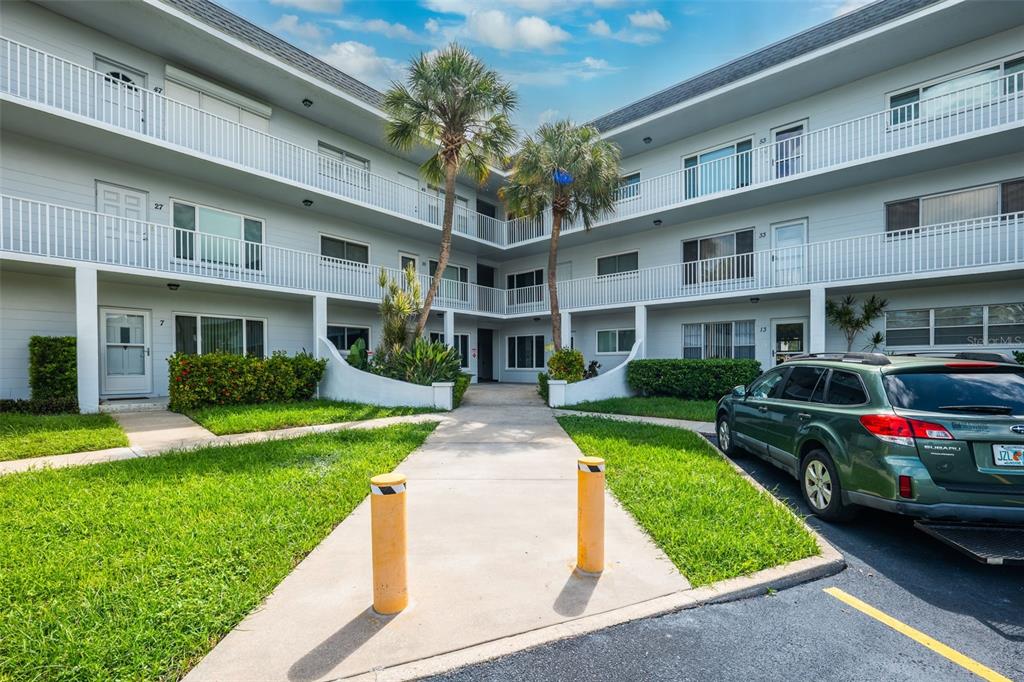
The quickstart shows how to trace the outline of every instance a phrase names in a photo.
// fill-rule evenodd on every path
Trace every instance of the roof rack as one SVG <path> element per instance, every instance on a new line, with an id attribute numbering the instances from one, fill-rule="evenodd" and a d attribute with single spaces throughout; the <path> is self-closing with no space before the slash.
<path id="1" fill-rule="evenodd" d="M 854 352 L 847 352 L 845 353 L 809 353 L 786 358 L 786 361 L 795 360 L 816 359 L 855 363 L 861 364 L 882 366 L 891 364 L 890 360 L 884 353 Z"/>
<path id="2" fill-rule="evenodd" d="M 998 362 L 1012 364 L 1018 364 L 1015 358 L 1008 353 L 995 351 L 958 351 L 954 352 L 932 351 L 917 351 L 913 352 L 897 352 L 891 353 L 892 356 L 915 357 L 931 357 L 943 359 L 949 359 L 979 361 Z"/>

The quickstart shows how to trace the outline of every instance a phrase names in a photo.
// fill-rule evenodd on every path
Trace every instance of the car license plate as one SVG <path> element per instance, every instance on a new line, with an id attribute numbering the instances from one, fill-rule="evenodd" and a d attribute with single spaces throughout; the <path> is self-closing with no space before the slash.
<path id="1" fill-rule="evenodd" d="M 1011 467 L 1019 467 L 1024 468 L 1024 445 L 1013 445 L 997 444 L 993 446 L 994 461 L 996 466 Z"/>

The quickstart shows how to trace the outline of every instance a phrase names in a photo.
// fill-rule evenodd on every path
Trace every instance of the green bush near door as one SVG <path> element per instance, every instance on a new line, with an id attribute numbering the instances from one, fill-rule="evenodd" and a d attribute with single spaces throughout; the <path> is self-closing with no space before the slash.
<path id="1" fill-rule="evenodd" d="M 38 409 L 44 412 L 64 411 L 77 412 L 77 363 L 76 338 L 72 336 L 32 336 L 29 341 L 29 382 L 31 390 L 32 403 L 26 403 L 24 411 L 34 411 Z M 52 409 L 54 405 L 59 406 L 59 410 Z"/>
<path id="2" fill-rule="evenodd" d="M 168 359 L 170 409 L 178 411 L 187 410 L 206 405 L 249 404 L 311 399 L 326 368 L 326 360 L 318 360 L 305 353 L 290 357 L 283 353 L 275 353 L 268 358 L 262 358 L 223 353 L 212 353 L 201 355 L 189 355 L 177 353 Z"/>
<path id="3" fill-rule="evenodd" d="M 761 372 L 760 362 L 750 359 L 650 359 L 631 361 L 627 368 L 627 381 L 631 389 L 641 396 L 667 396 L 690 400 L 717 400 L 728 393 L 734 386 L 750 384 Z"/>

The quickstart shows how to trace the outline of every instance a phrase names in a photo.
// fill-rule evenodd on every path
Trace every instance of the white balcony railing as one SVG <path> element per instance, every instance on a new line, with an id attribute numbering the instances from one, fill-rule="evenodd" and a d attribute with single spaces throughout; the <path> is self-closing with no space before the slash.
<path id="1" fill-rule="evenodd" d="M 0 92 L 5 93 L 198 153 L 439 227 L 443 211 L 443 198 L 384 177 L 226 119 L 5 38 L 0 38 Z M 710 199 L 912 149 L 1024 123 L 1024 73 L 1018 73 L 900 107 L 896 107 L 642 181 L 621 189 L 614 214 L 601 223 Z M 502 247 L 513 246 L 550 234 L 551 214 L 501 221 L 457 205 L 453 231 Z M 582 225 L 566 224 L 564 232 L 580 231 Z"/>
<path id="2" fill-rule="evenodd" d="M 805 244 L 610 275 L 563 280 L 558 285 L 562 310 L 592 309 L 670 300 L 685 300 L 732 293 L 751 293 L 860 280 L 883 282 L 888 278 L 1024 264 L 1024 213 L 1014 213 L 923 227 Z M 380 299 L 379 267 L 332 258 L 313 253 L 213 235 L 0 194 L 0 251 L 147 271 L 316 292 L 373 301 Z M 548 313 L 549 307 L 547 284 L 505 290 L 445 279 L 435 301 L 436 307 L 499 317 Z M 384 268 L 392 277 L 401 278 L 399 270 Z M 430 277 L 419 275 L 425 292 Z"/>

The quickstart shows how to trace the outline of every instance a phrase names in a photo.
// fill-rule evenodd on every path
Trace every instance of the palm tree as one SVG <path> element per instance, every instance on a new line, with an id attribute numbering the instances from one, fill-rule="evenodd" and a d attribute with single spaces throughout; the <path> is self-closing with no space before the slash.
<path id="1" fill-rule="evenodd" d="M 422 53 L 411 61 L 405 83 L 394 82 L 384 98 L 384 108 L 390 117 L 385 131 L 389 143 L 400 150 L 408 150 L 418 145 L 427 146 L 435 151 L 421 166 L 421 173 L 428 182 L 444 187 L 444 206 L 440 250 L 436 268 L 417 321 L 415 336 L 422 334 L 449 259 L 456 196 L 455 186 L 457 176 L 461 171 L 482 184 L 486 181 L 491 165 L 503 166 L 516 140 L 516 133 L 509 117 L 517 103 L 517 96 L 509 84 L 466 49 L 453 43 L 433 54 Z"/>
<path id="2" fill-rule="evenodd" d="M 561 228 L 565 221 L 574 222 L 581 221 L 588 231 L 596 220 L 613 209 L 620 181 L 620 149 L 613 143 L 603 140 L 595 127 L 587 125 L 578 126 L 566 120 L 541 125 L 534 134 L 526 139 L 514 158 L 510 183 L 500 191 L 511 212 L 520 215 L 539 217 L 550 207 L 552 214 L 552 222 L 547 277 L 552 323 L 553 344 L 556 350 L 561 349 L 561 323 L 556 280 L 557 257 Z"/>

